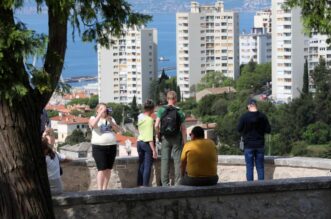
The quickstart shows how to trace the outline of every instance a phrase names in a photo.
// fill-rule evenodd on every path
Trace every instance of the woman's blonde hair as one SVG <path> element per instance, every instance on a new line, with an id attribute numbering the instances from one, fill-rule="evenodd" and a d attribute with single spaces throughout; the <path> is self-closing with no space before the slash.
<path id="1" fill-rule="evenodd" d="M 96 106 L 95 110 L 97 111 L 98 110 L 100 106 L 105 106 L 106 107 L 108 106 L 104 103 L 100 103 Z"/>

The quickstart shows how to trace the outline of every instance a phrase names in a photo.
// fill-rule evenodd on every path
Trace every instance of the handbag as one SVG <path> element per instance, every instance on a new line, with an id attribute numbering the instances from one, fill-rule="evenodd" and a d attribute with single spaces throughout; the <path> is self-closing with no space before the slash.
<path id="1" fill-rule="evenodd" d="M 244 151 L 244 144 L 243 137 L 241 136 L 239 145 L 239 149 L 242 151 Z"/>
<path id="2" fill-rule="evenodd" d="M 59 162 L 60 172 L 60 176 L 64 175 L 63 174 L 63 170 L 61 166 L 60 158 L 56 152 L 55 153 L 57 157 Z"/>

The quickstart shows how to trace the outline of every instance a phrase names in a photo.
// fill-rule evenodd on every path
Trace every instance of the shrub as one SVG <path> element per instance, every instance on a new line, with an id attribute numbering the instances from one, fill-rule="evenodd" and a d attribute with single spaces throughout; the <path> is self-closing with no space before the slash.
<path id="1" fill-rule="evenodd" d="M 321 121 L 308 125 L 306 130 L 303 134 L 302 138 L 310 144 L 323 144 L 327 143 L 330 139 L 330 129 L 328 125 L 323 122 L 319 122 Z"/>
<path id="2" fill-rule="evenodd" d="M 220 148 L 219 146 L 218 154 L 221 155 L 242 155 L 243 153 L 239 148 L 239 146 L 238 147 L 232 146 L 221 146 Z M 237 143 L 239 144 L 239 142 Z"/>
<path id="3" fill-rule="evenodd" d="M 307 151 L 307 146 L 308 146 L 306 142 L 302 141 L 297 141 L 292 144 L 292 148 L 291 153 L 293 156 L 302 156 L 307 155 L 308 149 Z"/>

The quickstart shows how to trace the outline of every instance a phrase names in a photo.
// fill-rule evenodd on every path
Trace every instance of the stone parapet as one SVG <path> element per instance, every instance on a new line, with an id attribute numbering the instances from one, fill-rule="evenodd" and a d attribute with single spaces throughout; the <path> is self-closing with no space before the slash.
<path id="1" fill-rule="evenodd" d="M 265 156 L 265 180 L 303 177 L 331 176 L 331 159 L 330 159 L 295 157 L 289 157 Z M 62 166 L 64 171 L 62 178 L 64 182 L 64 187 L 65 191 L 85 191 L 97 189 L 96 180 L 96 169 L 94 159 L 77 159 L 70 163 L 65 164 Z M 129 188 L 136 187 L 138 163 L 138 157 L 122 157 L 116 159 L 109 184 L 109 189 L 116 188 Z M 245 181 L 245 162 L 243 156 L 224 156 L 222 155 L 218 157 L 218 174 L 220 179 L 219 182 L 224 182 Z M 159 159 L 154 162 L 152 169 L 151 182 L 152 186 L 160 186 L 160 161 Z"/>
<path id="2" fill-rule="evenodd" d="M 187 186 L 165 187 L 135 188 L 102 191 L 74 192 L 66 192 L 61 195 L 53 197 L 53 201 L 56 218 L 139 218 L 331 218 L 331 177 L 314 177 L 310 178 L 282 179 L 276 180 L 248 182 L 240 182 L 220 183 L 214 186 L 202 187 L 191 187 Z"/>

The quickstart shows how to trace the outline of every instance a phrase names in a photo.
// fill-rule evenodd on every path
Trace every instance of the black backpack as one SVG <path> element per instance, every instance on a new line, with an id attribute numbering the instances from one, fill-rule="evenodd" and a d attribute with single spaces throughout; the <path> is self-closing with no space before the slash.
<path id="1" fill-rule="evenodd" d="M 172 106 L 167 106 L 166 105 L 165 110 L 161 118 L 161 124 L 160 131 L 162 136 L 169 137 L 177 135 L 180 131 L 180 126 L 181 122 L 179 114 L 177 108 Z"/>

